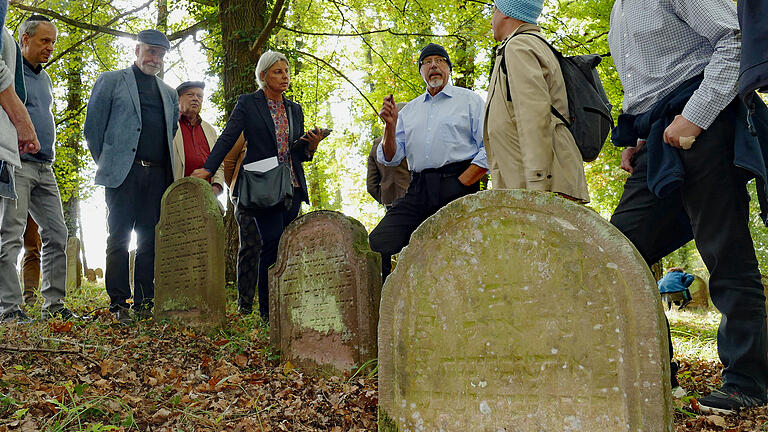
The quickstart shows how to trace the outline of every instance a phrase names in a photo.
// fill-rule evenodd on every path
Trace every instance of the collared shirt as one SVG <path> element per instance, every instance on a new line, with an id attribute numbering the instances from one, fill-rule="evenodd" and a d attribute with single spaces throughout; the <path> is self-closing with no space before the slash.
<path id="1" fill-rule="evenodd" d="M 425 169 L 438 168 L 450 163 L 468 160 L 482 168 L 488 169 L 488 163 L 483 141 L 484 100 L 476 93 L 467 89 L 453 86 L 449 83 L 434 97 L 427 92 L 409 102 L 399 113 L 395 134 L 396 152 L 391 161 L 386 161 L 383 151 L 383 146 L 379 146 L 376 159 L 385 166 L 397 166 L 406 157 L 410 171 L 420 172 Z"/>
<path id="2" fill-rule="evenodd" d="M 704 80 L 684 108 L 682 115 L 691 122 L 705 129 L 710 126 L 717 116 L 736 97 L 741 48 L 741 42 L 735 3 L 730 0 L 616 0 L 612 9 L 608 39 L 613 59 L 625 91 L 623 106 L 625 114 L 639 114 L 645 112 L 685 81 L 704 72 Z"/>
<path id="3" fill-rule="evenodd" d="M 197 116 L 197 122 L 193 125 L 186 116 L 180 114 L 179 127 L 182 133 L 185 160 L 184 163 L 184 176 L 190 176 L 193 171 L 202 167 L 210 153 L 210 146 L 205 135 L 199 116 Z"/>

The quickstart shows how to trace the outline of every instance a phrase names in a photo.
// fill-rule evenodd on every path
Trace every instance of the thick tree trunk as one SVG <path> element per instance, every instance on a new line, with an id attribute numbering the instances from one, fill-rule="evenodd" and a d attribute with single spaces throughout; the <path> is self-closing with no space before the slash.
<path id="1" fill-rule="evenodd" d="M 84 151 L 81 142 L 82 121 L 84 117 L 84 92 L 82 79 L 83 67 L 83 62 L 70 62 L 65 70 L 65 76 L 67 92 L 66 106 L 61 115 L 63 119 L 64 133 L 58 134 L 59 140 L 57 146 L 56 164 L 55 169 L 61 197 L 65 222 L 69 237 L 78 237 L 80 214 L 79 204 L 80 198 L 81 171 L 83 167 L 83 162 L 81 156 Z M 78 250 L 76 269 L 83 270 Z M 83 238 L 79 238 L 81 245 Z"/>
<path id="2" fill-rule="evenodd" d="M 84 152 L 81 142 L 81 120 L 84 116 L 83 108 L 84 104 L 83 96 L 82 63 L 72 62 L 72 67 L 66 70 L 67 104 L 62 116 L 67 119 L 64 123 L 65 133 L 58 136 L 62 139 L 58 143 L 56 169 L 61 196 L 64 215 L 69 237 L 77 236 L 78 229 L 79 211 L 79 191 L 82 163 L 80 156 Z"/>
<path id="3" fill-rule="evenodd" d="M 225 112 L 227 117 L 231 114 L 238 96 L 245 93 L 253 92 L 256 88 L 254 71 L 260 55 L 261 50 L 251 51 L 250 46 L 258 36 L 265 24 L 268 15 L 267 4 L 264 0 L 222 0 L 219 4 L 219 16 L 221 27 L 223 54 L 223 62 L 221 79 L 225 104 Z M 226 245 L 225 249 L 226 259 L 226 278 L 228 282 L 236 282 L 236 260 L 239 241 L 237 225 L 233 213 L 233 206 L 229 202 L 224 222 L 225 226 Z"/>

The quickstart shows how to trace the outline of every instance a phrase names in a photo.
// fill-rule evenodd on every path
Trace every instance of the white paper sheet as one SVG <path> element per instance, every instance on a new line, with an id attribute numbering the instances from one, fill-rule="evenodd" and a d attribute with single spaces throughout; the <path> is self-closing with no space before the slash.
<path id="1" fill-rule="evenodd" d="M 253 162 L 243 165 L 243 169 L 247 171 L 253 172 L 262 173 L 266 172 L 278 166 L 278 160 L 276 156 L 272 157 Z"/>

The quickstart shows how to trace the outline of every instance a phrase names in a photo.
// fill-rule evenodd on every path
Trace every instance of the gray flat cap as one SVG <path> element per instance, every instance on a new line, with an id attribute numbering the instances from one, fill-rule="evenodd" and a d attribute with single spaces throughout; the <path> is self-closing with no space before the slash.
<path id="1" fill-rule="evenodd" d="M 204 89 L 205 87 L 205 83 L 201 81 L 188 81 L 181 83 L 176 89 L 178 94 L 181 95 L 186 89 L 193 88 L 197 88 Z"/>
<path id="2" fill-rule="evenodd" d="M 138 42 L 143 43 L 150 45 L 158 46 L 162 47 L 166 49 L 170 49 L 170 43 L 166 36 L 161 32 L 157 30 L 153 29 L 147 29 L 139 32 L 137 36 Z"/>

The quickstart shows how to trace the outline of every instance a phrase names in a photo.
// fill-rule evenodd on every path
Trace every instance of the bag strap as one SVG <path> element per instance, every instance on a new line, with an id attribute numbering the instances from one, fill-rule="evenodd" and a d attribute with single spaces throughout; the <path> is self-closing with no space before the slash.
<path id="1" fill-rule="evenodd" d="M 523 32 L 515 34 L 507 40 L 501 48 L 501 64 L 500 66 L 505 76 L 508 76 L 505 59 L 505 50 L 506 46 L 515 36 L 522 35 L 528 35 L 533 36 L 544 42 L 548 46 L 555 56 L 559 63 L 565 57 L 544 38 L 534 33 Z M 573 125 L 552 105 L 550 105 L 551 111 L 553 115 L 564 123 L 569 128 Z M 511 93 L 509 85 L 507 81 L 507 101 L 511 101 Z"/>
<path id="2" fill-rule="evenodd" d="M 287 113 L 289 125 L 289 144 L 293 139 L 293 133 L 294 129 L 293 118 L 293 108 L 291 105 L 287 105 Z"/>

